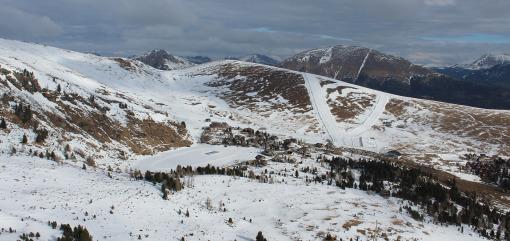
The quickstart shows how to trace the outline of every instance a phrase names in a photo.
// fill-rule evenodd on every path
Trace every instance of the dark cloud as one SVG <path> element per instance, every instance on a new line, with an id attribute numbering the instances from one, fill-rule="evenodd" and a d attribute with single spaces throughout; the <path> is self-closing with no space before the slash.
<path id="1" fill-rule="evenodd" d="M 121 55 L 137 54 L 155 48 L 164 48 L 176 54 L 187 55 L 227 56 L 260 53 L 285 57 L 302 50 L 339 44 L 366 46 L 409 58 L 419 63 L 430 64 L 445 64 L 463 62 L 487 52 L 510 52 L 510 0 L 479 1 L 475 0 L 325 0 L 318 1 L 300 0 L 152 0 L 148 1 L 132 0 L 0 0 L 0 37 L 40 42 L 81 51 Z"/>

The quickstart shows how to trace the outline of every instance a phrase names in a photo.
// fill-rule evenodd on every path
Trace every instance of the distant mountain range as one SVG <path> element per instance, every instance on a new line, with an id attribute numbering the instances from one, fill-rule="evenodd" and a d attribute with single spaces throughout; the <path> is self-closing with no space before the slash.
<path id="1" fill-rule="evenodd" d="M 477 59 L 470 64 L 461 66 L 466 69 L 477 70 L 484 69 L 488 69 L 493 67 L 497 65 L 506 64 L 510 64 L 510 54 L 506 54 L 504 53 L 502 54 L 486 54 Z"/>
<path id="2" fill-rule="evenodd" d="M 250 54 L 252 55 L 248 55 L 241 57 L 227 57 L 226 59 L 234 60 L 238 60 L 246 62 L 262 64 L 273 66 L 276 66 L 281 62 L 276 59 L 265 55 L 257 54 Z"/>
<path id="3" fill-rule="evenodd" d="M 157 69 L 164 70 L 173 70 L 186 68 L 190 67 L 194 65 L 207 63 L 215 60 L 206 56 L 179 56 L 173 55 L 166 51 L 167 50 L 153 50 L 148 52 L 143 55 L 133 57 L 133 59 L 138 60 L 144 63 Z M 247 62 L 269 65 L 274 66 L 278 65 L 280 62 L 273 58 L 265 55 L 257 54 L 253 54 L 240 57 L 227 57 L 223 59 L 236 60 Z"/>
<path id="4" fill-rule="evenodd" d="M 490 54 L 486 54 L 472 62 L 471 64 L 461 65 L 455 65 L 446 67 L 434 68 L 434 70 L 441 73 L 458 79 L 486 85 L 507 87 L 510 88 L 510 54 L 500 54 L 496 55 Z"/>
<path id="5" fill-rule="evenodd" d="M 474 81 L 467 81 L 446 71 L 428 68 L 414 64 L 403 58 L 382 53 L 376 50 L 362 47 L 340 46 L 305 51 L 283 61 L 280 66 L 284 68 L 321 75 L 382 91 L 400 95 L 466 105 L 485 108 L 510 109 L 510 88 L 503 88 Z M 502 62 L 506 58 L 500 57 L 486 57 L 472 63 L 476 71 L 487 71 L 490 65 Z"/>
<path id="6" fill-rule="evenodd" d="M 311 73 L 336 79 L 378 90 L 405 96 L 434 100 L 483 108 L 510 109 L 510 54 L 493 55 L 487 54 L 468 64 L 437 68 L 429 68 L 415 64 L 403 58 L 383 53 L 373 49 L 363 47 L 338 45 L 331 47 L 304 51 L 282 61 L 265 55 L 255 54 L 239 57 L 227 57 L 223 59 L 240 61 L 280 67 L 292 70 Z M 173 55 L 164 50 L 153 50 L 145 54 L 134 58 L 157 69 L 166 70 L 184 69 L 199 64 L 207 63 L 215 60 L 205 56 L 182 57 Z"/>

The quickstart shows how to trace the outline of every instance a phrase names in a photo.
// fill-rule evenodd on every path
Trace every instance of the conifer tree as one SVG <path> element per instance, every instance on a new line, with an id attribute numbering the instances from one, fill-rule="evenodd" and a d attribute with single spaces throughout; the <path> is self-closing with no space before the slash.
<path id="1" fill-rule="evenodd" d="M 0 129 L 6 129 L 7 127 L 6 123 L 4 118 L 1 118 L 0 123 Z"/>
<path id="2" fill-rule="evenodd" d="M 256 241 L 267 241 L 266 237 L 265 239 L 261 231 L 259 231 L 256 237 Z"/>

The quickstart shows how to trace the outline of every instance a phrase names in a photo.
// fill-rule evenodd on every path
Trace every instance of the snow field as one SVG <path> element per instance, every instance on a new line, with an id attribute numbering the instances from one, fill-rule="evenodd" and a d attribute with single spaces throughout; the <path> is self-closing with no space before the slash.
<path id="1" fill-rule="evenodd" d="M 43 240 L 51 239 L 56 233 L 44 224 L 49 221 L 85 226 L 97 240 L 137 240 L 139 235 L 146 240 L 177 240 L 184 236 L 186 240 L 253 240 L 259 230 L 270 240 L 316 240 L 328 232 L 343 238 L 362 236 L 363 229 L 368 233 L 377 226 L 379 230 L 394 238 L 400 236 L 405 239 L 414 238 L 421 240 L 481 240 L 466 227 L 463 235 L 454 226 L 438 226 L 431 223 L 414 221 L 408 214 L 399 212 L 400 201 L 394 198 L 385 198 L 354 189 L 342 190 L 336 187 L 322 184 L 304 184 L 305 172 L 298 178 L 288 176 L 273 183 L 260 183 L 254 180 L 224 176 L 193 176 L 193 186 L 171 195 L 169 200 L 163 200 L 158 186 L 144 181 L 136 181 L 121 173 L 113 173 L 113 178 L 109 178 L 102 170 L 87 170 L 38 158 L 0 157 L 0 192 L 0 224 L 0 228 L 14 227 L 20 232 L 41 232 Z M 259 173 L 266 169 L 277 172 L 286 170 L 290 173 L 301 165 L 309 165 L 324 169 L 313 160 L 303 160 L 303 164 L 275 163 L 253 170 Z M 1 233 L 0 240 L 10 240 L 14 235 Z M 212 204 L 209 210 L 205 204 L 209 198 Z M 191 216 L 184 216 L 187 210 Z M 234 222 L 228 223 L 230 217 Z"/>

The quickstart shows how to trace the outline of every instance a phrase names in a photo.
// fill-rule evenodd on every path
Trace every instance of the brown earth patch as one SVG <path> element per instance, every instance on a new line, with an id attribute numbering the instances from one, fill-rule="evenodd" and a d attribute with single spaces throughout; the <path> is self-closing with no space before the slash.
<path id="1" fill-rule="evenodd" d="M 440 133 L 450 134 L 459 137 L 467 138 L 463 142 L 459 142 L 458 138 L 449 140 L 455 143 L 468 146 L 472 146 L 483 150 L 487 148 L 493 148 L 489 145 L 499 145 L 498 151 L 500 155 L 510 155 L 510 112 L 506 111 L 497 111 L 481 109 L 444 103 L 438 102 L 412 101 L 405 101 L 392 98 L 386 106 L 386 113 L 392 115 L 398 120 L 405 120 L 412 119 L 414 123 L 418 123 L 424 126 L 429 126 Z"/>
<path id="2" fill-rule="evenodd" d="M 287 71 L 261 66 L 254 66 L 229 63 L 220 66 L 216 71 L 219 77 L 218 79 L 208 83 L 209 86 L 216 87 L 227 87 L 229 91 L 220 96 L 225 99 L 234 106 L 244 106 L 254 110 L 261 108 L 258 103 L 269 103 L 271 109 L 276 109 L 280 110 L 291 109 L 297 113 L 303 113 L 311 110 L 311 104 L 307 89 L 306 89 L 302 75 Z M 275 102 L 280 96 L 287 103 L 279 103 Z"/>
<path id="3" fill-rule="evenodd" d="M 135 69 L 135 68 L 132 63 L 128 60 L 121 58 L 114 58 L 113 60 L 117 62 L 121 68 L 122 68 L 126 70 L 131 71 Z"/>
<path id="4" fill-rule="evenodd" d="M 402 226 L 404 223 L 404 221 L 400 219 L 392 219 L 391 223 L 394 225 Z"/>
<path id="5" fill-rule="evenodd" d="M 368 108 L 374 105 L 376 96 L 372 94 L 358 93 L 349 93 L 345 96 L 339 96 L 334 100 L 329 99 L 329 96 L 333 93 L 337 92 L 341 94 L 343 89 L 351 88 L 344 86 L 339 86 L 335 88 L 327 88 L 328 98 L 328 105 L 330 106 L 332 114 L 336 117 L 337 121 L 345 122 L 350 120 L 356 117 L 362 113 Z"/>
<path id="6" fill-rule="evenodd" d="M 412 105 L 408 102 L 402 101 L 404 100 L 397 99 L 391 98 L 386 105 L 385 110 L 387 112 L 397 117 L 403 116 L 406 112 L 406 107 L 410 106 Z"/>
<path id="7" fill-rule="evenodd" d="M 364 222 L 361 221 L 356 219 L 352 219 L 348 221 L 342 225 L 343 228 L 347 230 L 348 230 L 352 227 L 354 226 L 358 226 L 360 224 Z"/>

